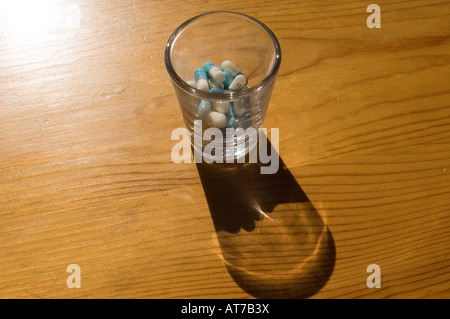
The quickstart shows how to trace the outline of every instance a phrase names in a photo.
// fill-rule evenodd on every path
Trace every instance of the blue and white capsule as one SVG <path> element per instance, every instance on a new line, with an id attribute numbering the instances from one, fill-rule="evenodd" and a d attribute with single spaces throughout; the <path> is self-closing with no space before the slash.
<path id="1" fill-rule="evenodd" d="M 228 71 L 224 71 L 225 76 L 225 80 L 223 82 L 224 88 L 227 89 L 228 89 L 232 82 L 233 82 L 234 78 L 230 72 Z"/>
<path id="2" fill-rule="evenodd" d="M 210 78 L 214 80 L 214 81 L 218 83 L 222 83 L 225 79 L 225 75 L 223 71 L 222 71 L 216 66 L 211 62 L 207 62 L 205 63 L 204 63 L 203 67 L 206 71 Z"/>
<path id="3" fill-rule="evenodd" d="M 213 88 L 209 89 L 209 92 L 212 93 L 221 94 L 225 93 L 225 90 L 220 88 L 212 87 Z"/>
<path id="4" fill-rule="evenodd" d="M 212 110 L 223 114 L 226 114 L 229 110 L 228 102 L 226 101 L 216 101 L 212 102 Z M 223 89 L 212 87 L 209 91 L 210 93 L 214 93 L 221 94 L 225 92 L 225 90 Z"/>
<path id="5" fill-rule="evenodd" d="M 207 74 L 206 70 L 202 67 L 198 67 L 194 72 L 195 80 L 195 85 L 197 89 L 204 91 L 209 91 L 209 87 Z"/>
<path id="6" fill-rule="evenodd" d="M 239 92 L 242 89 L 247 85 L 247 79 L 244 75 L 240 74 L 234 78 L 233 82 L 229 85 L 228 90 L 235 92 Z"/>
<path id="7" fill-rule="evenodd" d="M 210 78 L 211 79 L 208 79 L 209 88 L 211 89 L 212 88 L 224 89 L 225 87 L 224 88 L 224 83 L 222 82 L 217 82 Z"/>
<path id="8" fill-rule="evenodd" d="M 221 66 L 223 70 L 230 72 L 233 77 L 235 77 L 240 74 L 242 74 L 238 68 L 230 61 L 228 60 L 224 60 Z"/>

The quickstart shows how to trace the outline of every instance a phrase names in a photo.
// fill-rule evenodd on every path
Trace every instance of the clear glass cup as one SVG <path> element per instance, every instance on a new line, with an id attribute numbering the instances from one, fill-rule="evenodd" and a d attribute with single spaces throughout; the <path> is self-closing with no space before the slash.
<path id="1" fill-rule="evenodd" d="M 194 153 L 203 154 L 203 159 L 213 161 L 221 157 L 224 162 L 230 159 L 243 159 L 254 147 L 258 139 L 258 130 L 262 126 L 281 61 L 281 49 L 278 41 L 274 34 L 266 25 L 254 18 L 240 13 L 224 11 L 217 11 L 199 15 L 188 20 L 179 26 L 172 34 L 167 43 L 164 55 L 165 63 L 186 127 L 191 135 L 191 141 L 194 148 Z M 194 72 L 197 67 L 203 66 L 205 62 L 211 62 L 220 67 L 225 59 L 231 61 L 246 77 L 248 81 L 244 90 L 237 92 L 212 93 L 199 90 L 186 82 L 194 80 Z M 217 104 L 229 104 L 230 110 L 226 115 L 228 123 L 227 128 L 220 128 L 221 139 L 217 138 L 218 129 L 213 130 L 214 138 L 204 132 L 210 128 L 210 123 L 198 109 L 202 101 L 208 101 L 213 107 Z M 233 116 L 236 120 L 230 127 L 230 120 Z M 211 151 L 206 153 L 206 148 Z"/>

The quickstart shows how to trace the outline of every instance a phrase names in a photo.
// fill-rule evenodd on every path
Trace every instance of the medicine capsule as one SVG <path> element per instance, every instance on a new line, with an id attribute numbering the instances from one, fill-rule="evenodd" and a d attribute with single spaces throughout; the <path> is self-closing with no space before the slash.
<path id="1" fill-rule="evenodd" d="M 225 76 L 225 80 L 223 82 L 224 87 L 226 90 L 230 86 L 234 79 L 232 75 L 229 71 L 224 71 Z"/>
<path id="2" fill-rule="evenodd" d="M 240 73 L 239 69 L 230 61 L 228 60 L 225 61 L 224 60 L 221 66 L 225 71 L 229 71 L 233 77 L 234 77 Z"/>
<path id="3" fill-rule="evenodd" d="M 212 87 L 214 88 L 209 89 L 209 92 L 212 93 L 216 93 L 221 94 L 225 92 L 225 90 L 223 89 Z"/>
<path id="4" fill-rule="evenodd" d="M 224 89 L 224 83 L 222 82 L 217 82 L 212 79 L 208 79 L 209 88 L 212 89 L 210 88 L 215 88 Z"/>
<path id="5" fill-rule="evenodd" d="M 227 123 L 227 127 L 230 128 L 237 128 L 238 124 L 236 119 L 233 117 L 229 119 Z"/>
<path id="6" fill-rule="evenodd" d="M 189 81 L 185 82 L 192 87 L 196 88 L 195 80 L 191 80 Z"/>
<path id="7" fill-rule="evenodd" d="M 234 103 L 235 102 L 229 102 L 229 112 L 231 117 L 235 117 L 234 108 L 233 109 Z"/>
<path id="8" fill-rule="evenodd" d="M 228 118 L 227 127 L 230 128 L 237 128 L 238 124 L 236 119 L 235 116 L 233 106 L 234 103 L 233 102 L 229 102 L 229 106 Z"/>
<path id="9" fill-rule="evenodd" d="M 202 91 L 206 91 L 206 93 L 209 89 L 209 86 L 208 81 L 204 79 L 201 79 L 196 82 L 196 88 Z"/>
<path id="10" fill-rule="evenodd" d="M 199 67 L 194 70 L 195 81 L 198 81 L 200 79 L 207 79 L 207 72 L 204 68 L 200 67 Z"/>
<path id="11" fill-rule="evenodd" d="M 227 102 L 222 102 L 218 101 L 220 102 L 213 102 L 212 106 L 212 110 L 225 114 L 228 113 L 229 109 L 229 103 Z"/>
<path id="12" fill-rule="evenodd" d="M 206 118 L 207 116 L 211 111 L 211 102 L 206 100 L 202 100 L 199 105 L 198 107 L 197 114 L 200 118 Z"/>
<path id="13" fill-rule="evenodd" d="M 203 91 L 209 91 L 209 86 L 207 78 L 207 74 L 205 69 L 201 67 L 199 67 L 194 71 L 195 81 L 196 88 Z"/>
<path id="14" fill-rule="evenodd" d="M 213 111 L 208 114 L 207 122 L 209 126 L 215 127 L 221 129 L 226 127 L 227 123 L 227 118 L 224 113 L 215 112 Z"/>
<path id="15" fill-rule="evenodd" d="M 203 67 L 209 75 L 214 81 L 219 83 L 224 81 L 225 79 L 225 75 L 223 71 L 222 71 L 216 66 L 211 62 L 206 62 L 203 66 Z"/>
<path id="16" fill-rule="evenodd" d="M 241 91 L 240 90 L 244 87 L 245 87 L 247 83 L 247 79 L 244 75 L 240 74 L 235 77 L 233 81 L 228 88 L 228 90 L 235 92 Z"/>

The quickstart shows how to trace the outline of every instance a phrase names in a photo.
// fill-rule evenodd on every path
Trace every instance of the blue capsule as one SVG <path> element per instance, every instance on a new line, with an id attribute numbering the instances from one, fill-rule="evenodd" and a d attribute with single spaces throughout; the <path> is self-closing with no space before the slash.
<path id="1" fill-rule="evenodd" d="M 209 72 L 211 68 L 216 67 L 214 63 L 210 62 L 206 62 L 203 64 L 203 68 L 206 70 L 207 74 Z"/>
<path id="2" fill-rule="evenodd" d="M 238 127 L 238 125 L 237 120 L 233 117 L 229 119 L 227 123 L 227 127 L 230 128 L 234 128 L 234 129 Z"/>
<path id="3" fill-rule="evenodd" d="M 213 87 L 208 91 L 211 93 L 218 93 L 220 94 L 225 92 L 225 90 L 223 89 L 218 88 L 214 87 Z"/>
<path id="4" fill-rule="evenodd" d="M 234 107 L 233 102 L 229 102 L 229 109 L 228 116 L 227 127 L 230 128 L 236 128 L 238 127 L 238 123 L 235 117 L 234 111 Z"/>
<path id="5" fill-rule="evenodd" d="M 207 79 L 207 72 L 203 67 L 199 67 L 194 71 L 195 81 L 198 81 L 200 79 Z"/>
<path id="6" fill-rule="evenodd" d="M 229 102 L 229 112 L 231 117 L 235 117 L 234 108 L 234 104 L 233 102 Z"/>
<path id="7" fill-rule="evenodd" d="M 206 100 L 202 100 L 199 105 L 198 107 L 197 114 L 200 118 L 206 118 L 206 117 L 211 111 L 211 102 Z"/>

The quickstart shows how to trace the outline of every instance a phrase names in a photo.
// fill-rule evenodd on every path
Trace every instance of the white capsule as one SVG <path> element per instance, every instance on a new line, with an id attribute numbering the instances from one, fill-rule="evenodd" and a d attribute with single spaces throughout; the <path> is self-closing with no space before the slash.
<path id="1" fill-rule="evenodd" d="M 216 82 L 219 83 L 223 83 L 224 79 L 225 81 L 225 76 L 224 72 L 223 72 L 216 66 L 214 67 L 213 67 L 209 70 L 209 74 L 212 79 Z"/>
<path id="2" fill-rule="evenodd" d="M 229 90 L 232 91 L 237 92 L 241 90 L 242 88 L 246 86 L 247 82 L 247 78 L 244 75 L 240 74 L 241 75 L 237 75 L 231 84 L 230 83 Z"/>
<path id="3" fill-rule="evenodd" d="M 195 84 L 197 89 L 208 92 L 209 91 L 209 87 L 208 80 L 204 79 L 198 79 Z"/>
<path id="4" fill-rule="evenodd" d="M 187 81 L 187 84 L 191 86 L 192 87 L 196 88 L 195 80 L 189 80 L 191 81 Z"/>
<path id="5" fill-rule="evenodd" d="M 225 115 L 225 114 L 213 111 L 208 114 L 207 122 L 209 126 L 214 127 L 221 129 L 226 127 L 227 123 L 227 119 Z"/>
<path id="6" fill-rule="evenodd" d="M 212 109 L 213 110 L 217 112 L 223 113 L 224 114 L 228 113 L 229 109 L 229 102 L 213 102 Z"/>
<path id="7" fill-rule="evenodd" d="M 224 89 L 224 85 L 223 82 L 217 82 L 212 79 L 208 79 L 209 86 L 210 90 L 211 88 L 215 88 Z"/>
<path id="8" fill-rule="evenodd" d="M 225 79 L 225 73 L 216 66 L 211 62 L 205 62 L 203 65 L 203 69 L 207 71 L 205 72 L 210 75 L 208 76 L 213 79 L 215 82 L 219 83 L 224 81 Z"/>
<path id="9" fill-rule="evenodd" d="M 239 70 L 231 61 L 227 60 L 225 62 L 224 60 L 221 66 L 224 70 L 229 71 L 234 78 L 239 71 Z"/>

